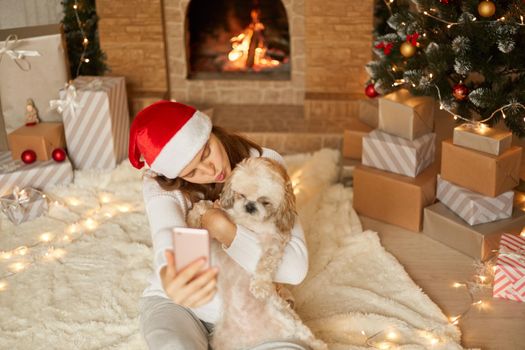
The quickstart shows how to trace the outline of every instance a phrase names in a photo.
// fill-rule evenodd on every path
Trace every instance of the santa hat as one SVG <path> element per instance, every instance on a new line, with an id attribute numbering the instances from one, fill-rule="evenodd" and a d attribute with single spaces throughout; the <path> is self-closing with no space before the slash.
<path id="1" fill-rule="evenodd" d="M 180 103 L 168 101 L 159 101 L 147 107 L 139 112 L 131 124 L 129 146 L 129 159 L 134 168 L 141 169 L 144 165 L 141 156 L 152 170 L 169 178 L 176 178 L 204 146 L 209 138 L 212 127 L 212 123 L 208 116 L 192 107 Z"/>

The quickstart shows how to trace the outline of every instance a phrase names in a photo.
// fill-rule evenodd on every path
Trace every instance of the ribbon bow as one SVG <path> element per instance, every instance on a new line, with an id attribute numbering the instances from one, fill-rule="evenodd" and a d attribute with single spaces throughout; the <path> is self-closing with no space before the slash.
<path id="1" fill-rule="evenodd" d="M 0 49 L 0 61 L 4 54 L 6 54 L 14 61 L 21 70 L 25 71 L 29 71 L 31 68 L 30 62 L 23 60 L 26 57 L 31 57 L 40 56 L 40 53 L 38 51 L 30 50 L 17 50 L 13 49 L 18 45 L 18 38 L 15 34 L 10 34 L 3 43 L 3 45 Z M 26 62 L 26 67 L 22 66 L 21 61 Z"/>
<path id="2" fill-rule="evenodd" d="M 7 205 L 3 205 L 3 210 L 11 210 L 16 209 L 20 207 L 25 208 L 30 200 L 30 194 L 28 193 L 28 189 L 22 189 L 20 190 L 18 186 L 15 186 L 12 193 L 12 199 L 8 197 L 9 198 L 1 198 L 2 203 Z M 40 193 L 39 191 L 36 192 Z"/>
<path id="3" fill-rule="evenodd" d="M 64 111 L 69 111 L 74 118 L 76 118 L 76 110 L 81 107 L 80 103 L 76 102 L 77 95 L 77 91 L 74 85 L 65 83 L 65 90 L 66 94 L 64 98 L 56 100 L 51 100 L 50 105 L 51 109 L 56 109 L 59 113 L 63 114 Z"/>
<path id="4" fill-rule="evenodd" d="M 375 47 L 379 49 L 383 49 L 384 53 L 384 54 L 388 55 L 390 54 L 393 47 L 393 43 L 389 43 L 382 42 L 378 44 Z"/>
<path id="5" fill-rule="evenodd" d="M 417 44 L 417 39 L 419 38 L 419 34 L 416 32 L 417 33 L 407 35 L 406 38 L 407 42 L 409 42 L 414 46 L 418 45 Z"/>

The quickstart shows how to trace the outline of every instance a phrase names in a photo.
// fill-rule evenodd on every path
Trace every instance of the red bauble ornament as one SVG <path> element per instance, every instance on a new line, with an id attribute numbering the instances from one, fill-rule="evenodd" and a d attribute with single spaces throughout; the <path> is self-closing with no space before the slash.
<path id="1" fill-rule="evenodd" d="M 453 95 L 457 100 L 462 101 L 467 99 L 469 91 L 467 86 L 466 86 L 461 82 L 453 86 Z"/>
<path id="2" fill-rule="evenodd" d="M 374 98 L 378 96 L 379 94 L 375 89 L 374 84 L 372 83 L 368 85 L 367 85 L 365 89 L 365 94 L 370 98 Z"/>
<path id="3" fill-rule="evenodd" d="M 21 155 L 21 160 L 26 164 L 30 164 L 37 160 L 35 159 L 37 158 L 36 153 L 32 150 L 24 150 Z"/>
<path id="4" fill-rule="evenodd" d="M 450 0 L 439 0 L 440 3 L 446 5 L 447 5 L 452 1 Z"/>
<path id="5" fill-rule="evenodd" d="M 63 162 L 66 158 L 66 152 L 61 148 L 57 148 L 52 151 L 52 158 L 57 162 Z"/>

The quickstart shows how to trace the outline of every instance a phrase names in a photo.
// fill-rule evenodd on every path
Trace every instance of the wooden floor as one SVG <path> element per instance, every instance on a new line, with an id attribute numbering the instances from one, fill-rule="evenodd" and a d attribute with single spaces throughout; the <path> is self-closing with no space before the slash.
<path id="1" fill-rule="evenodd" d="M 361 217 L 363 228 L 378 232 L 385 249 L 395 256 L 413 279 L 423 290 L 443 311 L 448 316 L 454 316 L 464 311 L 470 302 L 468 293 L 462 288 L 454 288 L 452 283 L 472 280 L 475 271 L 473 259 L 425 236 L 421 233 L 416 233 L 368 218 Z M 459 325 L 462 332 L 462 345 L 466 348 L 478 348 L 490 350 L 516 350 L 525 349 L 525 303 L 496 299 L 492 298 L 490 289 L 485 289 L 475 294 L 475 300 L 482 299 L 487 307 L 481 310 L 475 307 L 460 321 Z"/>

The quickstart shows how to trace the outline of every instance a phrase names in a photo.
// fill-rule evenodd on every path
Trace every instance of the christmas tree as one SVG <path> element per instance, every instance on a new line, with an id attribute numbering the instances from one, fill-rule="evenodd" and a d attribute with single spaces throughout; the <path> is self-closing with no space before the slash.
<path id="1" fill-rule="evenodd" d="M 97 27 L 98 18 L 95 7 L 95 0 L 63 0 L 62 3 L 64 10 L 64 17 L 62 21 L 66 37 L 70 67 L 71 71 L 71 77 L 74 78 L 79 75 L 102 75 L 108 70 L 105 61 L 106 57 L 100 48 Z"/>
<path id="2" fill-rule="evenodd" d="M 504 123 L 512 132 L 521 137 L 525 136 L 525 1 L 459 0 L 384 0 L 388 14 L 387 27 L 378 29 L 374 43 L 375 59 L 367 64 L 367 71 L 370 77 L 365 93 L 370 97 L 389 93 L 404 87 L 416 95 L 434 96 L 439 102 L 441 109 L 445 109 L 459 120 L 465 120 L 492 125 L 504 117 Z"/>

